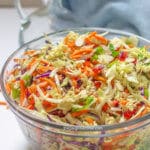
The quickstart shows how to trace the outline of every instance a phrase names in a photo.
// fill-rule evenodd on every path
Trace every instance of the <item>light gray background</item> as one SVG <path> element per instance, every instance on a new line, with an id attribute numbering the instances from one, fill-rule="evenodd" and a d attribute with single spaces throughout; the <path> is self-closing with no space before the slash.
<path id="1" fill-rule="evenodd" d="M 19 19 L 15 9 L 13 8 L 0 8 L 0 52 L 0 71 L 6 59 L 18 46 L 18 41 L 19 23 Z M 0 149 L 3 150 L 30 150 L 30 149 L 16 121 L 14 116 L 10 110 L 6 110 L 5 107 L 1 106 L 0 107 Z M 4 99 L 1 93 L 0 94 L 0 100 L 4 100 Z"/>

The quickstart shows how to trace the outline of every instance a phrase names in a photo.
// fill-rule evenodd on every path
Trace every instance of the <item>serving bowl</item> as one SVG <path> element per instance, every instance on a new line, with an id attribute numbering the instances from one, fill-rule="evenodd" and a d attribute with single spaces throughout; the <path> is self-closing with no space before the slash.
<path id="1" fill-rule="evenodd" d="M 7 93 L 5 87 L 5 83 L 8 78 L 10 70 L 14 67 L 14 58 L 20 57 L 26 49 L 40 49 L 44 45 L 45 41 L 45 36 L 40 37 L 35 39 L 25 44 L 10 55 L 5 64 L 2 70 L 1 76 L 2 76 L 1 80 L 2 91 L 4 96 L 12 111 L 15 115 L 17 120 L 18 121 L 22 131 L 32 147 L 32 149 L 51 150 L 148 150 L 150 146 L 150 114 L 146 114 L 145 116 L 122 123 L 110 125 L 87 126 L 64 125 L 44 119 L 27 111 L 16 104 Z M 70 29 L 62 31 L 46 34 L 54 45 L 69 33 L 69 31 L 74 31 L 82 34 L 93 31 L 98 31 L 96 32 L 101 33 L 108 32 L 106 38 L 120 37 L 125 36 L 132 36 L 133 34 L 120 31 L 116 30 L 100 28 L 78 28 L 74 29 Z M 139 41 L 139 46 L 148 45 L 150 44 L 150 41 L 139 36 L 135 35 Z"/>

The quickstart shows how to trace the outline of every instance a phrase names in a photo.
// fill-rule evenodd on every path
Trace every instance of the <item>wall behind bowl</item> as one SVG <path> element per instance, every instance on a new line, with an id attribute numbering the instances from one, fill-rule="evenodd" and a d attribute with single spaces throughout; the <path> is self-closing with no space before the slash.
<path id="1" fill-rule="evenodd" d="M 28 7 L 39 6 L 42 4 L 42 0 L 21 0 L 21 1 L 23 5 L 24 6 Z M 0 7 L 13 7 L 14 5 L 13 6 L 14 1 L 12 0 L 0 0 Z"/>

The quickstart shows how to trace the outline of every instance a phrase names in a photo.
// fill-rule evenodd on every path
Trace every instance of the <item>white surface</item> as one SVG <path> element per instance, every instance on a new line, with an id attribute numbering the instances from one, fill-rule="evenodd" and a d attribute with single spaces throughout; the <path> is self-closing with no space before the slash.
<path id="1" fill-rule="evenodd" d="M 16 9 L 8 9 L 0 8 L 0 21 L 1 19 L 0 28 L 0 71 L 6 59 L 18 46 L 18 41 L 19 23 L 19 19 L 15 10 Z M 14 116 L 10 110 L 6 110 L 5 107 L 1 106 L 0 107 L 0 150 L 28 150 L 30 149 L 28 144 L 20 129 Z M 0 94 L 0 100 L 4 100 L 4 99 L 1 93 Z"/>

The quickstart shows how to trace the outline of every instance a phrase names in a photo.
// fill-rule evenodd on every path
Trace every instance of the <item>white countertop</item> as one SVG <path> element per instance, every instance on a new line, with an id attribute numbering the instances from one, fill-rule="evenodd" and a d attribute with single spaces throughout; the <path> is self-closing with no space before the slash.
<path id="1" fill-rule="evenodd" d="M 19 18 L 15 9 L 13 8 L 0 8 L 0 21 L 1 19 L 0 28 L 0 72 L 7 57 L 19 46 L 18 43 L 18 36 L 20 24 L 19 22 Z M 13 114 L 11 111 L 4 108 L 6 107 L 0 106 L 0 149 L 3 150 L 30 150 L 30 148 L 28 144 L 19 127 L 14 115 Z M 0 100 L 4 100 L 4 98 L 0 92 Z"/>

